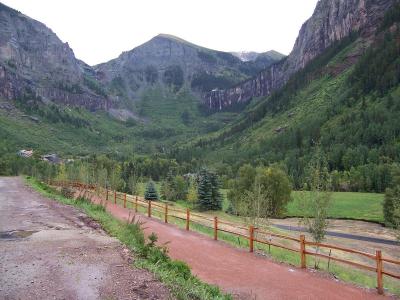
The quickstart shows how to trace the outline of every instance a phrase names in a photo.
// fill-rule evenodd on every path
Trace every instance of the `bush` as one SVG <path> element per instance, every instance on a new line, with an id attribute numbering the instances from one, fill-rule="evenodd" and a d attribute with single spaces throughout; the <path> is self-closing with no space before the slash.
<path id="1" fill-rule="evenodd" d="M 395 228 L 400 228 L 400 167 L 398 166 L 393 169 L 392 180 L 391 186 L 388 188 L 386 190 L 383 206 L 383 210 L 385 222 L 386 225 Z"/>
<path id="2" fill-rule="evenodd" d="M 400 185 L 398 185 L 392 188 L 388 188 L 386 191 L 384 201 L 383 208 L 385 223 L 386 225 L 394 228 L 398 228 L 400 225 L 400 216 L 399 212 L 400 208 Z"/>

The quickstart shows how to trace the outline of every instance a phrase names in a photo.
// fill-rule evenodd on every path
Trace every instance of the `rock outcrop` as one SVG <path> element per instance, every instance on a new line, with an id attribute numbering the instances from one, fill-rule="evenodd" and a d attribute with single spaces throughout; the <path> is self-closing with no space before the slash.
<path id="1" fill-rule="evenodd" d="M 48 28 L 43 24 L 26 16 L 19 12 L 0 3 L 0 97 L 11 100 L 24 100 L 39 99 L 45 102 L 52 102 L 85 107 L 92 110 L 108 108 L 109 101 L 104 95 L 100 95 L 93 87 L 96 79 L 90 75 L 95 73 L 91 68 L 76 58 L 68 43 L 64 43 Z"/>
<path id="2" fill-rule="evenodd" d="M 273 65 L 262 71 L 256 76 L 237 85 L 231 88 L 223 90 L 215 89 L 207 93 L 203 97 L 203 102 L 212 110 L 222 110 L 230 106 L 241 103 L 246 103 L 255 97 L 268 96 L 274 91 L 282 87 L 294 73 L 305 67 L 305 65 L 321 53 L 335 42 L 347 37 L 352 31 L 358 31 L 362 37 L 366 38 L 374 32 L 381 21 L 386 11 L 393 5 L 394 0 L 320 0 L 317 4 L 316 8 L 311 18 L 303 24 L 301 28 L 292 51 L 287 58 Z"/>

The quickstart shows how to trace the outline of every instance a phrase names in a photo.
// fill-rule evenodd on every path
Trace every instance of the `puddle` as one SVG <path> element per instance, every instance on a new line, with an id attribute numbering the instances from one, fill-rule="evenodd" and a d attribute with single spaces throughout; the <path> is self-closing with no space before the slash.
<path id="1" fill-rule="evenodd" d="M 30 236 L 34 233 L 38 232 L 39 231 L 34 231 L 16 230 L 18 231 L 14 231 L 0 232 L 0 240 L 4 239 L 7 240 L 14 239 L 25 238 Z"/>

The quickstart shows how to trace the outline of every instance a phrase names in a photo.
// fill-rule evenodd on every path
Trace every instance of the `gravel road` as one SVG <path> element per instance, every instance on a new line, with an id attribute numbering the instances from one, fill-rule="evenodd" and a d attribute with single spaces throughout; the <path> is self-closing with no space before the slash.
<path id="1" fill-rule="evenodd" d="M 114 238 L 109 237 L 98 224 L 76 209 L 45 198 L 40 195 L 24 184 L 23 179 L 16 177 L 0 177 L 0 299 L 171 299 L 168 289 L 155 279 L 153 275 L 144 270 L 136 269 L 131 266 L 133 258 L 128 250 Z"/>

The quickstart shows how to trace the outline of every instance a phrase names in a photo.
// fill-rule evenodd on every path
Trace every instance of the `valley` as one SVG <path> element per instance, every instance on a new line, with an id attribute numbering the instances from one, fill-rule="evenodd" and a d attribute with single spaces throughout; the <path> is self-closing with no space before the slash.
<path id="1" fill-rule="evenodd" d="M 213 237 L 217 225 L 193 224 L 193 234 L 183 237 L 182 232 L 149 218 L 150 230 L 129 222 L 152 209 L 151 203 L 160 210 L 154 215 L 162 220 L 164 209 L 179 210 L 174 225 L 187 226 L 192 211 L 213 222 L 219 218 L 235 224 L 221 228 L 221 240 L 231 245 L 208 245 L 222 256 L 225 251 L 242 258 L 242 248 L 250 248 L 251 227 L 265 229 L 285 240 L 276 247 L 261 242 L 255 247 L 260 257 L 251 257 L 249 264 L 260 259 L 280 270 L 283 280 L 293 265 L 296 275 L 320 282 L 309 296 L 314 299 L 324 284 L 331 286 L 336 278 L 376 290 L 378 294 L 399 294 L 399 240 L 400 240 L 400 2 L 398 0 L 321 0 L 316 3 L 315 11 L 302 26 L 288 56 L 277 51 L 221 51 L 198 45 L 171 34 L 158 34 L 141 44 L 125 50 L 116 57 L 92 66 L 77 58 L 67 41 L 63 41 L 46 25 L 0 2 L 0 176 L 26 176 L 28 183 L 48 196 L 82 209 L 94 219 L 102 220 L 102 225 L 113 236 L 116 236 L 143 260 L 140 262 L 165 285 L 173 297 L 178 299 L 245 299 L 252 296 L 253 288 L 262 298 L 283 288 L 277 283 L 272 288 L 264 281 L 262 286 L 248 282 L 237 290 L 232 280 L 219 280 L 229 275 L 216 267 L 220 277 L 211 277 L 210 268 L 219 265 L 203 257 L 199 262 L 190 254 L 190 246 L 178 251 L 185 242 L 203 243 L 195 240 L 201 233 Z M 141 197 L 143 206 L 126 225 L 115 220 L 131 218 L 134 206 L 120 211 L 122 205 L 126 205 L 126 195 Z M 95 203 L 105 207 L 98 215 L 88 192 L 106 190 L 107 202 L 113 197 L 118 214 L 112 213 L 98 191 Z M 245 223 L 237 238 L 223 232 Z M 361 299 L 361 289 L 348 285 L 347 299 L 352 292 Z M 49 185 L 52 181 L 71 184 L 55 189 Z M 179 243 L 165 246 L 175 236 L 181 235 Z M 300 234 L 304 234 L 308 244 L 302 251 Z M 338 263 L 331 265 L 331 254 L 337 255 Z M 188 291 L 198 285 L 199 289 L 192 296 Z M 48 155 L 61 158 L 54 161 L 44 159 Z M 369 264 L 363 270 L 354 270 L 360 264 Z M 177 272 L 177 280 L 168 275 L 169 271 Z M 350 267 L 342 261 L 348 259 L 355 263 Z M 299 254 L 279 246 L 296 248 Z M 244 279 L 245 262 L 239 268 Z M 126 238 L 131 229 L 136 233 L 132 238 Z M 311 273 L 316 271 L 322 278 L 315 279 Z M 209 238 L 202 235 L 201 240 L 209 244 Z M 382 297 L 368 292 L 368 298 Z M 125 204 L 116 194 L 125 195 Z M 382 250 L 387 260 L 378 257 Z M 301 283 L 293 285 L 292 294 Z M 217 284 L 223 291 L 207 284 Z M 302 258 L 310 256 L 306 265 Z M 350 248 L 342 253 L 339 248 Z M 169 259 L 182 259 L 185 263 Z"/>

